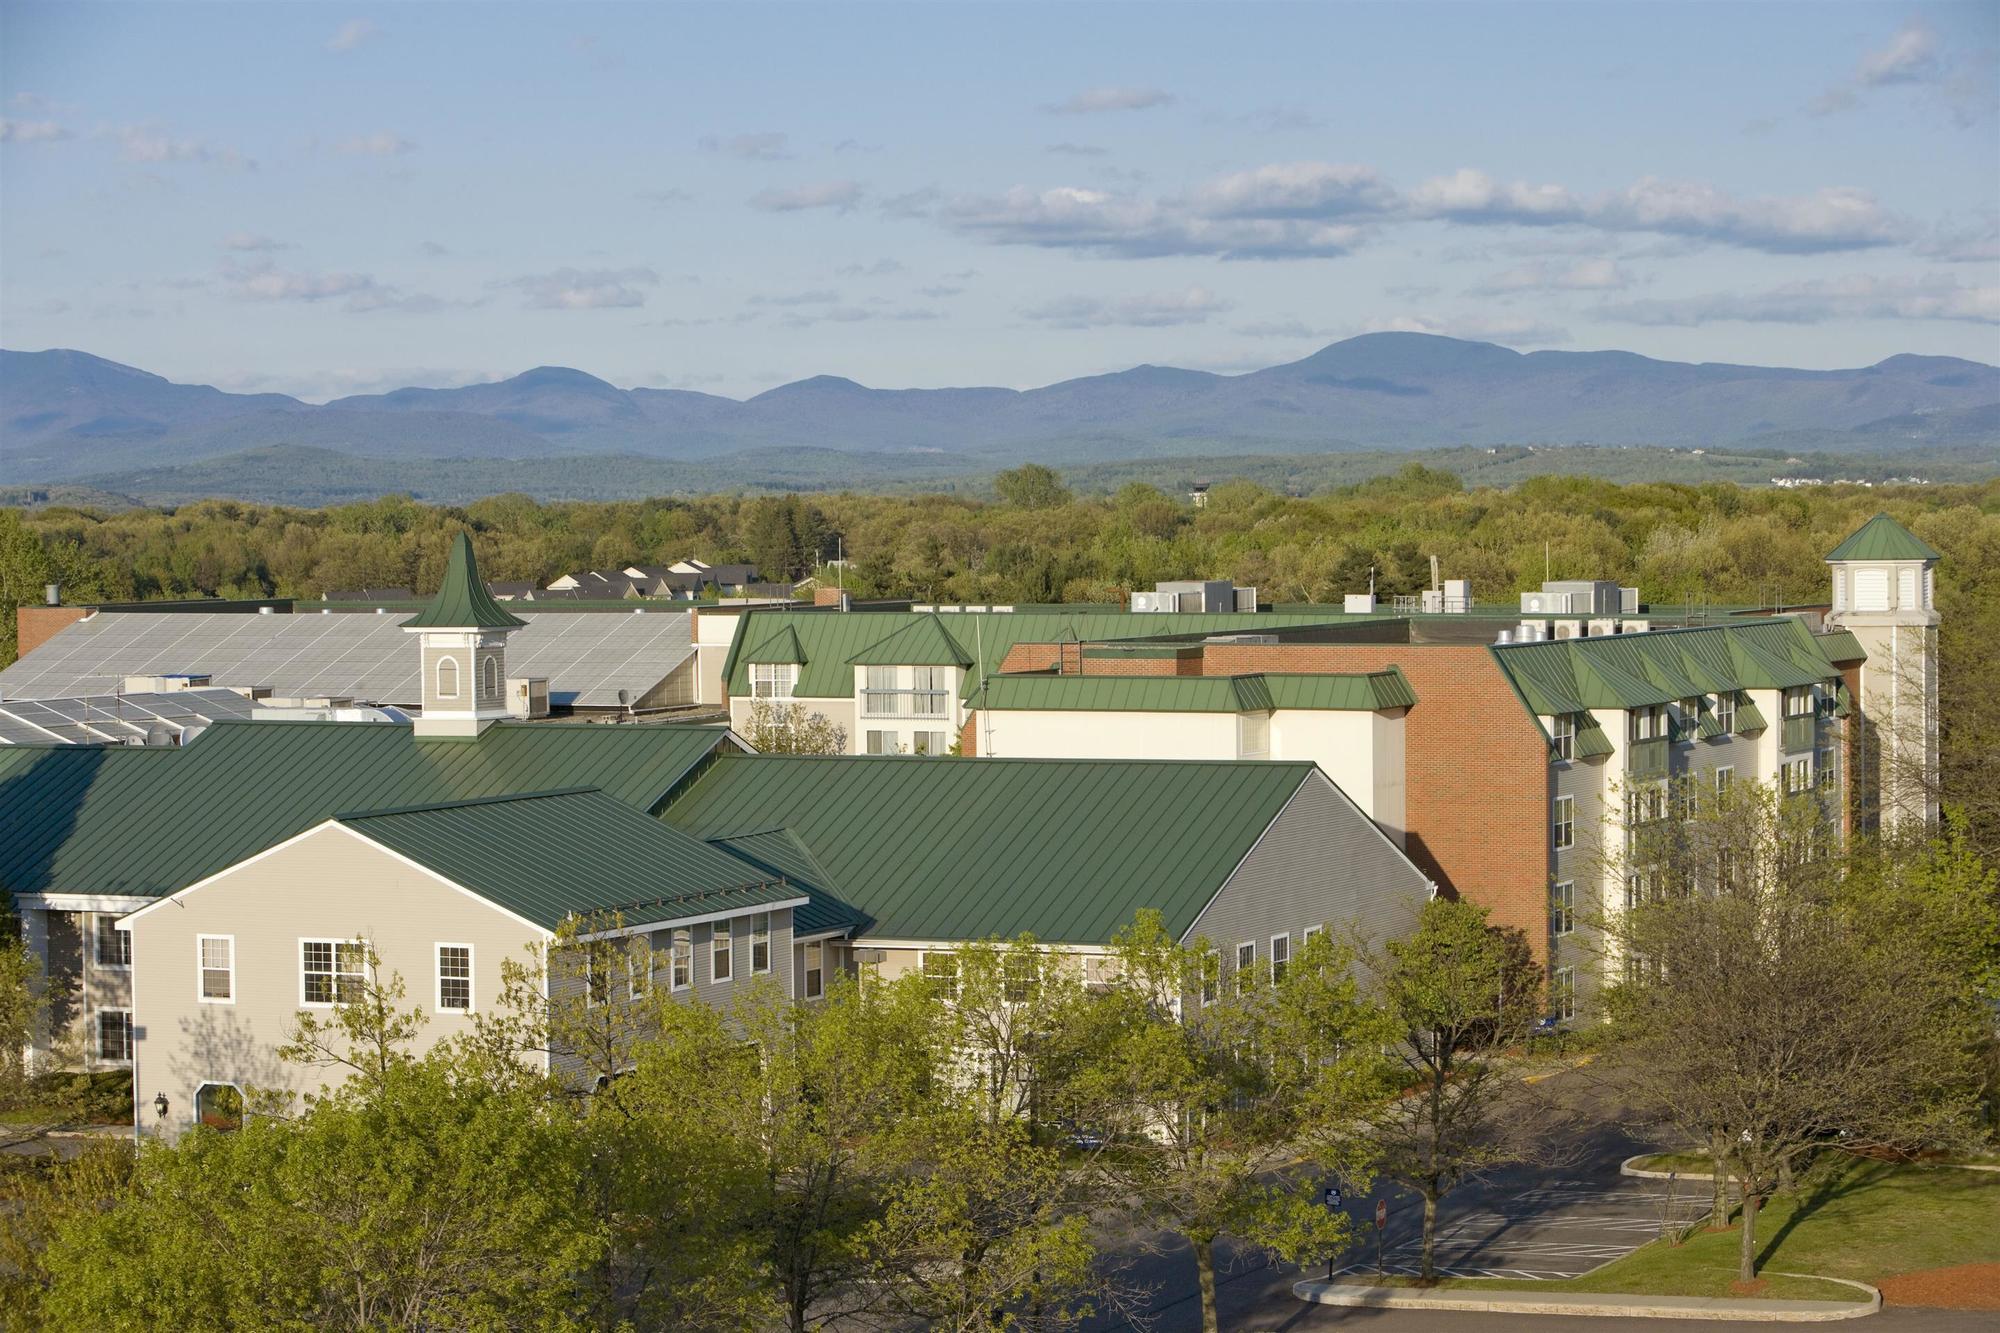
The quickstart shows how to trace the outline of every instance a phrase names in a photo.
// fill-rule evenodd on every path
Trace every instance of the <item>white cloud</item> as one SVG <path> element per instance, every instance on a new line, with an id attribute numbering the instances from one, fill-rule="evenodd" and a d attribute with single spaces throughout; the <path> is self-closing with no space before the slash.
<path id="1" fill-rule="evenodd" d="M 770 189 L 758 193 L 749 200 L 752 207 L 768 212 L 792 212 L 824 208 L 831 208 L 841 212 L 851 211 L 859 202 L 865 192 L 859 183 L 849 180 L 834 180 L 781 189 Z"/>
<path id="2" fill-rule="evenodd" d="M 339 141 L 335 146 L 335 152 L 349 156 L 395 156 L 407 154 L 417 148 L 415 143 L 394 132 L 384 130 L 370 135 L 352 137 Z"/>
<path id="3" fill-rule="evenodd" d="M 885 257 L 866 265 L 857 263 L 841 266 L 834 271 L 837 277 L 887 276 L 904 271 L 904 265 L 899 261 L 889 257 Z"/>
<path id="4" fill-rule="evenodd" d="M 1116 298 L 1068 297 L 1022 309 L 1025 318 L 1059 328 L 1078 329 L 1118 326 L 1135 327 L 1158 327 L 1202 323 L 1233 308 L 1232 303 L 1201 286 L 1191 286 L 1183 291 L 1151 293 Z"/>
<path id="5" fill-rule="evenodd" d="M 1935 77 L 1939 71 L 1936 34 L 1921 20 L 1911 19 L 1882 47 L 1865 55 L 1856 73 L 1855 81 L 1862 86 L 1873 87 L 1892 84 L 1922 82 Z"/>
<path id="6" fill-rule="evenodd" d="M 371 312 L 387 310 L 425 312 L 443 308 L 449 303 L 428 295 L 406 292 L 363 273 L 283 271 L 267 260 L 248 262 L 226 261 L 221 270 L 229 296 L 245 301 L 315 303 L 337 301 L 349 312 Z"/>
<path id="7" fill-rule="evenodd" d="M 54 120 L 36 120 L 32 121 L 0 117 L 0 142 L 36 143 L 55 142 L 73 137 L 72 132 Z"/>
<path id="8" fill-rule="evenodd" d="M 1541 261 L 1524 264 L 1497 274 L 1471 289 L 1474 294 L 1497 295 L 1543 291 L 1589 291 L 1618 290 L 1630 285 L 1630 277 L 1610 258 L 1594 258 L 1566 264 Z"/>
<path id="9" fill-rule="evenodd" d="M 1099 146 L 1069 142 L 1058 142 L 1046 146 L 1044 151 L 1049 154 L 1088 157 L 1100 157 L 1107 154 L 1108 150 Z"/>
<path id="10" fill-rule="evenodd" d="M 1854 276 L 1803 281 L 1752 293 L 1715 293 L 1685 298 L 1646 300 L 1607 304 L 1596 311 L 1603 318 L 1644 325 L 1694 326 L 1723 321 L 1793 324 L 1813 324 L 1836 320 L 1935 320 L 2000 324 L 2000 284 L 1964 284 L 1948 273 L 1917 276 Z"/>
<path id="11" fill-rule="evenodd" d="M 1232 331 L 1243 336 L 1257 338 L 1280 338 L 1297 340 L 1333 336 L 1334 331 L 1316 329 L 1297 319 L 1257 321 L 1232 327 Z"/>
<path id="12" fill-rule="evenodd" d="M 1092 114 L 1109 112 L 1141 110 L 1172 105 L 1176 99 L 1173 94 L 1156 88 L 1140 87 L 1102 86 L 1081 91 L 1059 103 L 1044 106 L 1044 110 L 1054 114 Z"/>
<path id="13" fill-rule="evenodd" d="M 267 252 L 290 248 L 287 244 L 263 234 L 247 232 L 234 232 L 225 237 L 223 244 L 226 249 L 237 252 Z"/>
<path id="14" fill-rule="evenodd" d="M 1178 255 L 1217 255 L 1225 258 L 1328 257 L 1346 254 L 1358 244 L 1364 232 L 1358 226 L 1307 219 L 1203 216 L 1182 199 L 1154 201 L 1131 195 L 1078 187 L 1064 187 L 1038 192 L 1018 187 L 1001 196 L 960 198 L 944 208 L 946 224 L 965 234 L 993 243 L 1079 250 L 1126 258 Z"/>
<path id="15" fill-rule="evenodd" d="M 344 23 L 327 42 L 326 49 L 337 54 L 350 52 L 381 35 L 377 24 L 367 19 L 353 19 Z"/>
<path id="16" fill-rule="evenodd" d="M 1864 53 L 1852 75 L 1829 87 L 1807 104 L 1807 111 L 1819 117 L 1857 109 L 1876 89 L 1904 87 L 1923 91 L 1943 106 L 1957 126 L 1963 129 L 1991 115 L 2000 97 L 1990 71 L 1991 51 L 1974 52 L 1955 60 L 1947 59 L 1936 31 L 1921 18 L 1910 18 L 1883 46 Z"/>
<path id="17" fill-rule="evenodd" d="M 1363 326 L 1362 332 L 1414 332 L 1515 346 L 1549 346 L 1569 343 L 1571 336 L 1567 329 L 1526 318 L 1496 318 L 1473 315 L 1439 316 L 1409 314 L 1369 322 Z"/>
<path id="18" fill-rule="evenodd" d="M 201 140 L 176 136 L 149 125 L 126 125 L 99 132 L 116 140 L 121 159 L 129 163 L 146 164 L 189 162 L 209 163 L 234 169 L 256 170 L 256 163 L 233 148 L 213 146 Z"/>
<path id="19" fill-rule="evenodd" d="M 781 307 L 794 307 L 814 305 L 836 305 L 842 300 L 839 292 L 826 289 L 818 289 L 794 293 L 772 295 L 764 294 L 756 295 L 749 298 L 751 304 Z"/>
<path id="20" fill-rule="evenodd" d="M 1394 206 L 1395 194 L 1371 167 L 1310 161 L 1268 165 L 1223 176 L 1198 187 L 1189 200 L 1195 211 L 1207 217 L 1318 220 L 1359 216 L 1379 216 Z"/>
<path id="21" fill-rule="evenodd" d="M 787 160 L 794 155 L 788 151 L 788 135 L 781 132 L 740 133 L 732 136 L 705 136 L 698 141 L 702 149 L 748 160 L 765 161 Z"/>
<path id="22" fill-rule="evenodd" d="M 659 278 L 656 272 L 643 266 L 618 269 L 582 270 L 566 267 L 543 274 L 524 275 L 505 284 L 525 292 L 529 308 L 574 310 L 639 307 L 645 304 L 644 288 L 658 286 Z"/>

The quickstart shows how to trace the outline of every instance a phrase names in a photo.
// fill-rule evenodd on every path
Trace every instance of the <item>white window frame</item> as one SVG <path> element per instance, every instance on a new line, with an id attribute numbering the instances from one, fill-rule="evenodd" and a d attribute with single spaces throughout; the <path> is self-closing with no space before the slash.
<path id="1" fill-rule="evenodd" d="M 97 970 L 114 971 L 131 971 L 131 932 L 116 925 L 119 915 L 115 913 L 96 913 L 94 919 L 92 957 L 93 965 Z M 105 932 L 107 928 L 113 933 L 112 937 L 116 942 L 116 951 L 124 959 L 120 962 L 104 962 Z"/>
<path id="2" fill-rule="evenodd" d="M 1257 960 L 1257 944 L 1254 940 L 1241 942 L 1236 947 L 1236 985 L 1239 993 L 1246 991 L 1254 982 L 1255 964 Z"/>
<path id="3" fill-rule="evenodd" d="M 958 954 L 952 950 L 923 950 L 919 960 L 919 970 L 924 980 L 926 989 L 934 997 L 950 1003 L 958 998 L 961 976 Z"/>
<path id="4" fill-rule="evenodd" d="M 1551 937 L 1562 938 L 1574 932 L 1574 881 L 1567 880 L 1555 883 L 1551 889 L 1550 902 Z"/>
<path id="5" fill-rule="evenodd" d="M 771 912 L 754 913 L 750 919 L 750 962 L 752 975 L 769 974 L 773 969 L 772 931 Z M 763 952 L 763 962 L 760 967 L 757 961 L 760 944 Z"/>
<path id="6" fill-rule="evenodd" d="M 1274 985 L 1282 980 L 1291 960 L 1291 935 L 1287 932 L 1272 935 L 1269 940 L 1272 963 L 1272 978 Z M 1282 944 L 1282 957 L 1279 955 Z"/>
<path id="7" fill-rule="evenodd" d="M 825 944 L 821 941 L 813 941 L 803 945 L 799 981 L 799 994 L 802 999 L 818 999 L 823 997 L 826 960 Z"/>
<path id="8" fill-rule="evenodd" d="M 1207 946 L 1200 954 L 1200 974 L 1198 988 L 1198 1000 L 1203 1008 L 1216 1004 L 1220 998 L 1222 960 L 1219 951 Z"/>
<path id="9" fill-rule="evenodd" d="M 438 699 L 456 699 L 460 697 L 459 689 L 461 672 L 457 658 L 449 653 L 439 657 L 434 666 L 434 693 Z M 451 679 L 452 687 L 449 691 L 444 688 L 445 680 L 444 672 L 448 665 L 451 669 Z"/>
<path id="10" fill-rule="evenodd" d="M 236 1001 L 234 943 L 235 937 L 231 935 L 213 934 L 198 934 L 196 938 L 197 988 L 197 1000 L 198 1004 L 234 1005 Z M 228 950 L 228 963 L 224 969 L 212 969 L 207 966 L 204 947 L 208 941 L 220 941 L 226 943 Z M 207 973 L 212 970 L 222 970 L 227 976 L 228 994 L 220 998 L 207 995 Z"/>
<path id="11" fill-rule="evenodd" d="M 298 937 L 296 957 L 299 970 L 299 999 L 301 1008 L 320 1009 L 331 1009 L 344 1002 L 338 999 L 340 990 L 339 979 L 344 976 L 358 976 L 364 989 L 368 982 L 367 940 L 343 939 L 328 937 Z M 307 998 L 307 973 L 304 950 L 307 944 L 327 944 L 333 947 L 332 970 L 325 974 L 333 978 L 332 985 L 333 1001 L 312 1001 Z M 345 946 L 358 947 L 362 952 L 360 973 L 342 972 L 339 967 L 341 949 Z"/>
<path id="12" fill-rule="evenodd" d="M 474 1009 L 475 952 L 473 944 L 456 942 L 435 942 L 433 951 L 434 971 L 434 1012 L 441 1014 L 470 1014 Z M 445 978 L 443 951 L 447 949 L 463 949 L 465 953 L 465 966 L 466 1004 L 462 1007 L 444 1005 L 442 997 Z"/>
<path id="13" fill-rule="evenodd" d="M 1729 800 L 1733 792 L 1735 770 L 1733 765 L 1723 765 L 1717 767 L 1713 772 L 1714 793 L 1718 801 L 1725 802 Z"/>
<path id="14" fill-rule="evenodd" d="M 122 1065 L 132 1063 L 136 1044 L 132 1009 L 128 1007 L 104 1006 L 94 1010 L 92 1055 L 95 1062 Z M 121 1015 L 123 1020 L 123 1044 L 126 1052 L 121 1056 L 110 1056 L 103 1053 L 104 1030 L 103 1021 L 107 1015 Z"/>
<path id="15" fill-rule="evenodd" d="M 1573 761 L 1575 756 L 1576 718 L 1574 714 L 1564 713 L 1552 716 L 1551 734 L 1554 757 L 1561 761 Z"/>
<path id="16" fill-rule="evenodd" d="M 1575 798 L 1570 795 L 1559 795 L 1554 798 L 1551 822 L 1552 845 L 1556 851 L 1572 849 L 1575 845 Z"/>
<path id="17" fill-rule="evenodd" d="M 1575 968 L 1570 966 L 1556 968 L 1552 980 L 1552 1015 L 1558 1021 L 1573 1021 L 1575 1014 Z"/>
<path id="18" fill-rule="evenodd" d="M 1731 691 L 1719 691 L 1716 696 L 1715 719 L 1723 735 L 1731 735 L 1735 733 L 1737 702 L 1736 692 Z"/>
<path id="19" fill-rule="evenodd" d="M 640 932 L 627 937 L 625 964 L 628 1000 L 642 1000 L 651 993 L 657 969 L 657 962 L 650 933 Z"/>
<path id="20" fill-rule="evenodd" d="M 669 933 L 669 954 L 670 992 L 679 993 L 691 989 L 693 984 L 693 933 L 690 927 L 674 928 Z"/>
<path id="21" fill-rule="evenodd" d="M 724 982 L 732 980 L 734 975 L 733 960 L 734 934 L 732 923 L 726 919 L 711 924 L 710 930 L 711 936 L 709 950 L 711 982 Z M 724 966 L 717 972 L 716 964 L 719 959 Z"/>
<path id="22" fill-rule="evenodd" d="M 795 697 L 799 668 L 797 663 L 754 663 L 750 663 L 751 698 L 756 699 L 790 700 Z"/>
<path id="23" fill-rule="evenodd" d="M 1324 929 L 1323 925 L 1316 924 L 1305 927 L 1302 932 L 1302 945 L 1309 942 Z"/>

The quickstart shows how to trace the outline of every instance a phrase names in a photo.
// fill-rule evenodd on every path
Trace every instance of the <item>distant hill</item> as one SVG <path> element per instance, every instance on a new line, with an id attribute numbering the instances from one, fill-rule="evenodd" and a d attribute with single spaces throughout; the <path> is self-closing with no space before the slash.
<path id="1" fill-rule="evenodd" d="M 1495 345 L 1418 334 L 1379 333 L 1337 342 L 1300 361 L 1234 376 L 1148 365 L 1023 391 L 990 387 L 887 391 L 824 375 L 785 385 L 744 401 L 685 391 L 622 389 L 578 370 L 543 366 L 499 382 L 444 389 L 413 387 L 313 406 L 279 394 L 239 395 L 168 380 L 76 351 L 0 352 L 0 483 L 41 482 L 162 467 L 277 447 L 314 448 L 371 460 L 510 459 L 622 455 L 706 465 L 768 449 L 941 456 L 962 472 L 979 472 L 1031 458 L 1061 466 L 1192 455 L 1294 454 L 1515 444 L 1720 446 L 1871 451 L 2000 444 L 2000 368 L 1953 358 L 1896 356 L 1866 368 L 1826 371 L 1659 361 L 1622 351 L 1518 353 Z"/>

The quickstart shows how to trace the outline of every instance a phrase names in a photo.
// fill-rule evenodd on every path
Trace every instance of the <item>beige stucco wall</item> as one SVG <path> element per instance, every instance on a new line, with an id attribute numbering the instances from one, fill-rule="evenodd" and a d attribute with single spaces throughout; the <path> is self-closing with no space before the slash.
<path id="1" fill-rule="evenodd" d="M 145 1130 L 156 1127 L 153 1098 L 163 1091 L 169 1100 L 166 1130 L 177 1133 L 191 1124 L 196 1090 L 207 1081 L 302 1093 L 328 1086 L 321 1070 L 283 1064 L 275 1056 L 301 1006 L 301 938 L 366 939 L 380 956 L 381 975 L 399 974 L 407 990 L 403 1006 L 421 1008 L 427 1019 L 416 1042 L 419 1051 L 470 1026 L 465 1014 L 435 1010 L 435 944 L 470 944 L 473 949 L 473 1006 L 488 1009 L 498 1002 L 502 959 L 528 960 L 527 946 L 545 933 L 437 879 L 335 825 L 328 824 L 131 919 L 135 985 L 135 1098 Z M 199 998 L 198 935 L 234 936 L 234 1003 L 203 1003 Z"/>
<path id="2" fill-rule="evenodd" d="M 863 753 L 855 726 L 855 703 L 850 699 L 812 698 L 803 697 L 790 700 L 773 700 L 778 704 L 799 703 L 809 712 L 827 717 L 844 732 L 847 738 L 846 754 Z M 756 701 L 746 696 L 732 696 L 729 701 L 731 727 L 746 740 L 750 739 L 750 717 L 752 706 Z"/>
<path id="3" fill-rule="evenodd" d="M 1405 845 L 1407 825 L 1404 798 L 1405 762 L 1402 713 L 1318 710 L 1279 710 L 1273 714 L 1271 758 L 1287 760 L 1311 760 L 1400 847 Z"/>
<path id="4" fill-rule="evenodd" d="M 1237 715 L 1233 713 L 1083 711 L 1079 710 L 988 710 L 980 715 L 979 755 L 1012 758 L 1236 759 L 1237 755 Z"/>

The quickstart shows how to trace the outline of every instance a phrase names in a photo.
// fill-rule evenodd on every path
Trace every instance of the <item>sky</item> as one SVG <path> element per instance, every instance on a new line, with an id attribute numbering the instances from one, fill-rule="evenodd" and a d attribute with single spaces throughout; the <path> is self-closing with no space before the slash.
<path id="1" fill-rule="evenodd" d="M 1914 352 L 2000 362 L 2000 4 L 1139 4 L 105 4 L 0 0 L 0 346 L 76 348 L 184 381 L 323 399 L 414 384 L 452 386 L 565 364 L 621 384 L 745 396 L 818 373 L 878 386 L 1037 385 L 1151 362 L 1232 373 L 1288 361 L 1360 332 L 1415 329 L 1539 350 L 1622 348 L 1661 358 L 1837 368 Z"/>

